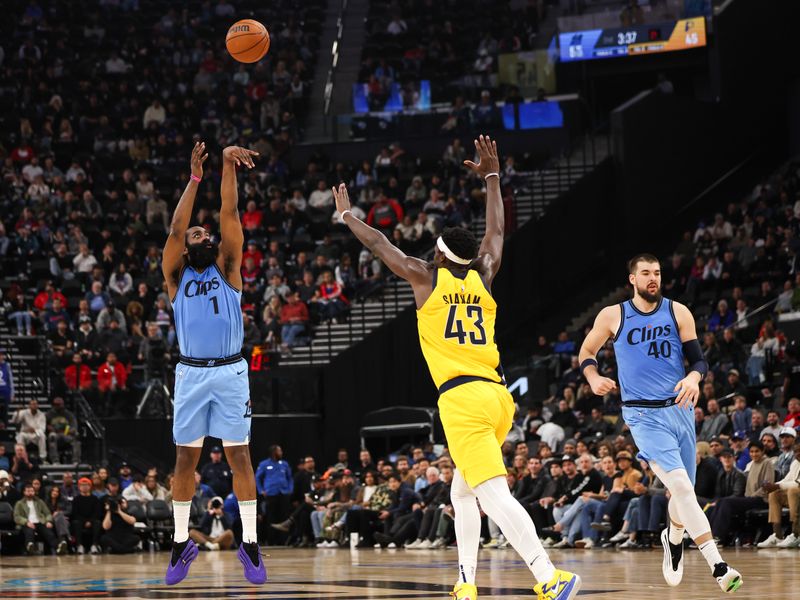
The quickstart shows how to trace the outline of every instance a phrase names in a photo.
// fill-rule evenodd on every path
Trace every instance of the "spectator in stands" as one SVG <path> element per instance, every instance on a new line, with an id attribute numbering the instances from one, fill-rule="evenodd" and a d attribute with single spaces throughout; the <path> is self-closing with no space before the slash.
<path id="1" fill-rule="evenodd" d="M 215 494 L 224 498 L 232 491 L 232 474 L 230 466 L 223 459 L 222 448 L 216 445 L 211 448 L 209 455 L 211 461 L 205 464 L 201 470 L 202 482 L 212 488 Z"/>
<path id="2" fill-rule="evenodd" d="M 307 343 L 306 337 L 304 337 L 309 319 L 308 309 L 305 303 L 301 300 L 298 292 L 294 292 L 289 294 L 286 305 L 282 307 L 280 321 L 282 325 L 281 335 L 282 343 L 282 348 L 287 351 L 293 347 Z"/>
<path id="3" fill-rule="evenodd" d="M 713 517 L 714 511 L 720 499 L 730 497 L 743 497 L 746 484 L 746 475 L 736 467 L 734 454 L 732 450 L 726 448 L 721 451 L 720 457 L 722 468 L 718 475 L 713 499 L 698 497 L 698 501 L 708 512 L 710 521 Z"/>
<path id="4" fill-rule="evenodd" d="M 777 438 L 771 434 L 766 433 L 761 436 L 761 441 L 764 447 L 764 452 L 768 458 L 777 458 L 780 453 Z"/>
<path id="5" fill-rule="evenodd" d="M 790 397 L 787 403 L 787 413 L 783 421 L 783 425 L 787 427 L 791 427 L 795 429 L 800 429 L 800 398 L 796 397 Z"/>
<path id="6" fill-rule="evenodd" d="M 94 255 L 91 252 L 87 244 L 80 244 L 78 254 L 73 258 L 74 272 L 80 276 L 88 278 L 94 267 L 98 262 Z"/>
<path id="7" fill-rule="evenodd" d="M 70 527 L 71 501 L 63 497 L 59 486 L 53 485 L 46 490 L 45 503 L 52 514 L 54 529 L 58 541 L 57 554 L 66 554 L 68 548 L 70 533 Z"/>
<path id="8" fill-rule="evenodd" d="M 759 432 L 758 437 L 759 441 L 764 434 L 770 434 L 776 438 L 778 438 L 783 427 L 779 413 L 775 410 L 770 410 L 767 414 L 767 425 Z"/>
<path id="9" fill-rule="evenodd" d="M 4 443 L 0 443 L 0 470 L 4 471 L 8 471 L 11 467 L 11 462 L 6 454 L 6 447 Z"/>
<path id="10" fill-rule="evenodd" d="M 794 452 L 793 448 L 797 438 L 797 431 L 790 427 L 783 427 L 780 433 L 779 439 L 781 452 L 775 464 L 776 474 L 776 479 L 783 479 L 790 470 L 790 466 L 794 457 Z"/>
<path id="11" fill-rule="evenodd" d="M 83 355 L 77 351 L 72 357 L 72 364 L 65 368 L 64 377 L 65 383 L 68 389 L 73 390 L 79 389 L 84 392 L 90 390 L 92 386 L 92 379 L 91 370 L 87 365 L 83 363 Z"/>
<path id="12" fill-rule="evenodd" d="M 743 369 L 746 363 L 746 354 L 742 345 L 736 338 L 735 329 L 731 327 L 723 330 L 722 339 L 718 341 L 719 357 L 719 371 L 730 373 L 731 370 L 736 370 L 738 375 L 740 369 Z"/>
<path id="13" fill-rule="evenodd" d="M 5 425 L 8 418 L 8 414 L 11 404 L 14 400 L 15 395 L 14 378 L 12 369 L 10 363 L 6 362 L 6 356 L 4 351 L 0 348 L 0 424 Z"/>
<path id="14" fill-rule="evenodd" d="M 283 458 L 283 452 L 281 446 L 274 445 L 269 448 L 269 457 L 259 463 L 255 475 L 258 494 L 263 498 L 261 505 L 261 512 L 267 524 L 280 523 L 286 520 L 290 512 L 290 497 L 293 491 L 293 481 L 290 465 Z M 270 544 L 274 544 L 277 540 L 273 528 L 267 528 L 267 539 Z"/>
<path id="15" fill-rule="evenodd" d="M 104 517 L 102 523 L 103 533 L 100 539 L 101 546 L 107 551 L 116 554 L 125 554 L 134 552 L 141 547 L 141 541 L 135 530 L 136 518 L 126 512 L 127 506 L 127 500 L 123 497 L 110 495 L 104 499 Z M 111 480 L 109 480 L 109 488 L 111 488 Z"/>
<path id="16" fill-rule="evenodd" d="M 748 447 L 751 440 L 748 434 L 743 430 L 736 430 L 731 436 L 730 440 L 731 448 L 730 448 L 734 455 L 736 467 L 740 470 L 744 471 L 744 470 L 751 460 Z"/>
<path id="17" fill-rule="evenodd" d="M 733 391 L 727 393 L 735 393 L 734 400 L 734 410 L 730 417 L 733 430 L 738 431 L 744 431 L 748 434 L 751 430 L 752 416 L 752 410 L 747 405 L 746 397 L 742 394 L 738 394 L 738 392 Z M 735 389 L 737 384 L 738 372 L 729 373 L 729 385 Z"/>
<path id="18" fill-rule="evenodd" d="M 17 443 L 15 446 L 15 454 L 12 461 L 11 472 L 18 484 L 23 484 L 31 480 L 34 476 L 38 474 L 41 461 L 41 457 L 29 457 L 25 444 Z"/>
<path id="19" fill-rule="evenodd" d="M 719 539 L 722 545 L 727 545 L 729 533 L 736 519 L 748 510 L 767 507 L 766 499 L 767 493 L 762 486 L 763 482 L 774 483 L 775 472 L 772 463 L 765 455 L 763 445 L 759 442 L 752 442 L 749 448 L 752 460 L 748 470 L 744 497 L 738 497 L 732 496 L 720 499 L 717 503 L 711 524 L 712 533 Z"/>
<path id="20" fill-rule="evenodd" d="M 726 415 L 721 414 L 718 401 L 712 398 L 708 400 L 706 409 L 708 414 L 705 416 L 703 425 L 698 439 L 701 441 L 709 441 L 715 437 L 726 434 L 730 431 L 731 425 Z"/>
<path id="21" fill-rule="evenodd" d="M 642 472 L 633 468 L 633 461 L 631 453 L 624 450 L 617 453 L 616 461 L 619 471 L 619 484 L 615 483 L 615 489 L 609 494 L 609 498 L 604 505 L 600 521 L 592 523 L 592 527 L 600 531 L 610 532 L 614 528 L 620 528 L 623 514 L 629 501 L 638 495 L 634 489 L 643 477 Z"/>
<path id="22" fill-rule="evenodd" d="M 146 487 L 144 481 L 144 477 L 138 473 L 134 475 L 131 483 L 125 487 L 122 493 L 123 498 L 129 501 L 137 501 L 144 505 L 153 499 L 152 495 Z"/>
<path id="23" fill-rule="evenodd" d="M 68 313 L 59 298 L 54 298 L 51 307 L 42 313 L 41 318 L 45 332 L 50 332 L 55 331 L 59 322 L 64 320 L 68 325 L 72 324 Z"/>
<path id="24" fill-rule="evenodd" d="M 71 462 L 80 463 L 80 433 L 78 429 L 77 420 L 72 412 L 64 407 L 64 398 L 57 396 L 53 398 L 51 410 L 46 414 L 47 434 L 49 449 L 49 455 L 51 462 L 60 462 L 61 451 L 65 448 L 71 448 Z"/>
<path id="25" fill-rule="evenodd" d="M 100 554 L 100 537 L 102 513 L 103 506 L 99 499 L 92 492 L 92 480 L 87 477 L 81 477 L 78 481 L 79 494 L 72 499 L 72 513 L 70 517 L 70 523 L 78 554 L 86 553 L 85 546 L 87 537 L 91 534 L 91 541 L 89 545 L 89 551 L 93 554 Z"/>
<path id="26" fill-rule="evenodd" d="M 752 413 L 746 406 L 747 387 L 741 381 L 739 371 L 735 369 L 729 369 L 726 380 L 722 387 L 722 396 L 734 396 L 733 403 L 736 404 L 737 398 L 741 398 L 744 403 L 742 409 L 746 415 L 747 419 L 746 423 L 749 428 Z M 745 422 L 734 422 L 734 428 L 739 429 L 745 428 Z"/>
<path id="27" fill-rule="evenodd" d="M 201 548 L 212 551 L 231 549 L 234 543 L 234 535 L 232 529 L 232 521 L 224 511 L 222 498 L 217 496 L 210 501 L 208 510 L 203 516 L 197 528 L 189 530 L 189 536 Z"/>
<path id="28" fill-rule="evenodd" d="M 380 190 L 376 201 L 369 211 L 367 218 L 367 223 L 372 226 L 384 232 L 387 236 L 391 235 L 391 231 L 403 220 L 403 209 L 396 200 L 388 198 L 383 190 Z"/>
<path id="29" fill-rule="evenodd" d="M 773 528 L 773 533 L 765 540 L 758 544 L 759 549 L 776 546 L 782 548 L 791 548 L 800 547 L 800 441 L 795 441 L 793 448 L 794 459 L 791 463 L 790 468 L 784 477 L 776 483 L 763 483 L 763 490 L 768 493 L 769 515 L 769 521 Z M 785 506 L 789 508 L 792 530 L 790 534 L 784 538 L 782 520 L 782 510 Z"/>
<path id="30" fill-rule="evenodd" d="M 14 521 L 18 529 L 22 531 L 26 554 L 31 555 L 36 554 L 35 543 L 37 534 L 49 549 L 51 553 L 55 553 L 57 548 L 60 555 L 66 553 L 67 548 L 66 544 L 60 545 L 53 531 L 53 520 L 52 515 L 45 502 L 40 498 L 36 497 L 34 487 L 31 483 L 26 483 L 23 488 L 23 497 L 14 505 Z"/>
<path id="31" fill-rule="evenodd" d="M 6 502 L 13 507 L 16 503 L 22 497 L 20 493 L 13 484 L 13 477 L 7 470 L 0 470 L 0 502 Z"/>
<path id="32" fill-rule="evenodd" d="M 128 374 L 126 368 L 117 359 L 117 355 L 113 352 L 109 352 L 106 358 L 106 362 L 99 366 L 97 373 L 97 379 L 98 389 L 101 394 L 105 415 L 110 415 L 125 410 L 121 401 L 125 397 L 127 380 Z"/>
<path id="33" fill-rule="evenodd" d="M 71 502 L 78 494 L 78 490 L 76 485 L 74 482 L 74 477 L 72 471 L 66 471 L 62 477 L 62 484 L 60 487 L 61 493 L 64 498 Z"/>
<path id="34" fill-rule="evenodd" d="M 336 324 L 339 319 L 348 308 L 349 302 L 343 293 L 342 288 L 334 278 L 332 271 L 326 271 L 322 273 L 322 281 L 319 287 L 319 298 L 317 302 L 320 308 L 320 315 L 323 320 L 333 320 Z"/>
<path id="35" fill-rule="evenodd" d="M 39 457 L 43 460 L 47 460 L 46 427 L 46 419 L 45 414 L 39 411 L 37 399 L 31 399 L 27 409 L 21 409 L 16 412 L 10 421 L 19 426 L 16 438 L 17 444 L 21 444 L 25 446 L 30 443 L 35 443 L 38 447 Z"/>

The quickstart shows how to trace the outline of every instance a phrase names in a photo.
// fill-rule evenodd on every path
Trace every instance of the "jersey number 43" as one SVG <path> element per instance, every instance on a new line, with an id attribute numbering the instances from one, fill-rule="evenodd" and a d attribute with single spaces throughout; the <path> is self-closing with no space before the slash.
<path id="1" fill-rule="evenodd" d="M 457 338 L 459 344 L 465 344 L 468 336 L 470 344 L 477 345 L 485 345 L 487 342 L 486 333 L 483 327 L 483 316 L 482 307 L 475 305 L 470 305 L 466 306 L 466 319 L 472 322 L 473 331 L 465 331 L 463 320 L 457 316 L 459 305 L 451 305 L 450 308 L 444 334 L 445 339 Z"/>

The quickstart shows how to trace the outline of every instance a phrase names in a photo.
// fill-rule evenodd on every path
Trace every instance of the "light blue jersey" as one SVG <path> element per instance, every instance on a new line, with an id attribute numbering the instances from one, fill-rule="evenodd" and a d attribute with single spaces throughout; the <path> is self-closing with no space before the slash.
<path id="1" fill-rule="evenodd" d="M 178 342 L 181 354 L 191 358 L 223 358 L 241 353 L 243 342 L 243 324 L 241 308 L 241 292 L 233 288 L 221 274 L 215 263 L 200 273 L 188 265 L 183 271 L 173 305 Z"/>
<path id="2" fill-rule="evenodd" d="M 212 265 L 201 273 L 188 266 L 183 270 L 173 304 L 178 341 L 182 360 L 176 367 L 173 432 L 174 442 L 179 445 L 189 445 L 206 436 L 219 437 L 225 445 L 248 443 L 251 423 L 251 409 L 249 391 L 248 364 L 246 360 L 233 358 L 241 353 L 243 342 L 243 325 L 241 307 L 241 292 L 233 288 L 222 275 L 216 265 Z M 206 359 L 207 363 L 201 366 L 193 363 L 192 359 Z M 226 358 L 232 359 L 228 361 L 214 360 Z"/>
<path id="3" fill-rule="evenodd" d="M 640 312 L 630 300 L 621 304 L 622 320 L 614 342 L 623 407 L 622 415 L 639 450 L 638 457 L 661 467 L 667 472 L 685 468 L 690 481 L 694 482 L 696 469 L 695 459 L 696 443 L 692 403 L 684 408 L 674 404 L 676 384 L 685 377 L 682 343 L 671 300 L 662 298 L 654 310 L 648 313 Z"/>
<path id="4" fill-rule="evenodd" d="M 674 390 L 676 385 L 685 375 L 682 344 L 678 327 L 670 300 L 662 298 L 652 312 L 644 313 L 638 310 L 630 300 L 622 303 L 621 325 L 614 340 L 614 348 L 617 361 L 622 401 L 651 401 L 664 400 L 677 396 Z"/>

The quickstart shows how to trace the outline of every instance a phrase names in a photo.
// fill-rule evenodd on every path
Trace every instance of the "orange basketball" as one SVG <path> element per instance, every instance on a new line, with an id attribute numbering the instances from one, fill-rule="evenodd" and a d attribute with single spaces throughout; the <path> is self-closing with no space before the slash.
<path id="1" fill-rule="evenodd" d="M 253 63 L 259 61 L 268 51 L 270 44 L 270 38 L 267 29 L 257 21 L 249 19 L 243 19 L 231 26 L 226 36 L 226 46 L 229 53 L 235 60 L 245 63 Z"/>

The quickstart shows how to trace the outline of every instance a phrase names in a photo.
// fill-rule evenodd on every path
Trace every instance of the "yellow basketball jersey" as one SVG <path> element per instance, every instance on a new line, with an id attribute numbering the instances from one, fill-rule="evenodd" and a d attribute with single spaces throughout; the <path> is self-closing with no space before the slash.
<path id="1" fill-rule="evenodd" d="M 423 306 L 417 310 L 418 328 L 421 347 L 435 384 L 439 388 L 443 383 L 460 376 L 476 376 L 496 382 L 502 381 L 498 349 L 495 342 L 495 323 L 497 306 L 477 271 L 470 269 L 462 280 L 445 268 L 439 268 L 434 272 L 433 291 Z"/>

